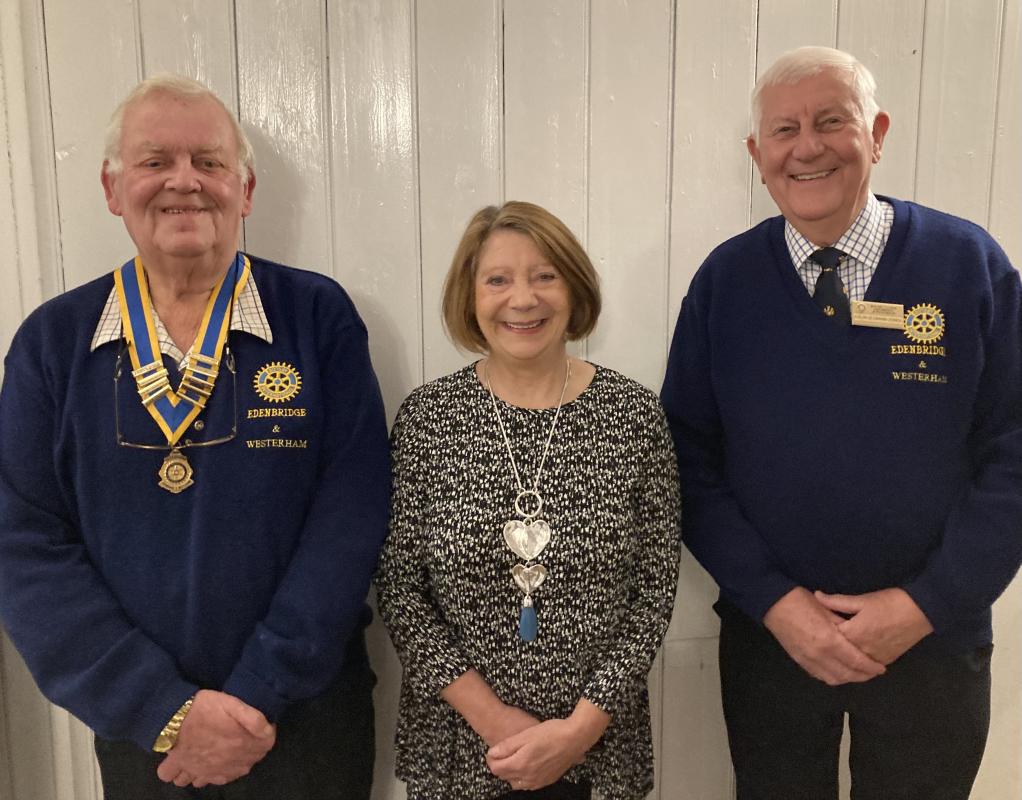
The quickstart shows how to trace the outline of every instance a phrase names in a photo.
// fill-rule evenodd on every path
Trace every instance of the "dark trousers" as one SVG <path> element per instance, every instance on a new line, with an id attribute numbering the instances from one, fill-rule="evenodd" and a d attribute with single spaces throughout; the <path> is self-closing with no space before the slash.
<path id="1" fill-rule="evenodd" d="M 96 738 L 95 747 L 101 771 L 105 800 L 332 800 L 370 800 L 374 757 L 374 722 L 372 692 L 375 678 L 368 666 L 359 665 L 357 669 L 349 670 L 320 696 L 294 704 L 279 718 L 276 745 L 247 775 L 224 786 L 208 786 L 201 789 L 181 788 L 161 781 L 155 773 L 164 756 L 143 750 L 133 743 Z"/>
<path id="2" fill-rule="evenodd" d="M 500 800 L 591 800 L 591 786 L 587 783 L 574 783 L 562 780 L 542 789 L 529 791 L 521 790 L 516 790 L 501 796 Z"/>
<path id="3" fill-rule="evenodd" d="M 830 687 L 806 674 L 765 629 L 722 600 L 716 607 L 721 617 L 720 662 L 723 705 L 740 800 L 835 800 L 838 796 L 838 759 L 845 712 L 849 717 L 851 789 L 852 800 L 968 800 L 986 743 L 990 714 L 990 647 L 959 654 L 944 652 L 925 640 L 888 667 L 887 673 L 868 682 Z"/>

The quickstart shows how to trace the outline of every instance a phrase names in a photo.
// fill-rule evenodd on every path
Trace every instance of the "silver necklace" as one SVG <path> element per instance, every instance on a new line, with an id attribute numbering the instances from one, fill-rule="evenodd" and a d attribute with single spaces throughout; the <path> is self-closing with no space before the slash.
<path id="1" fill-rule="evenodd" d="M 538 490 L 540 478 L 543 470 L 571 374 L 570 357 L 566 362 L 565 378 L 558 403 L 531 489 L 527 489 L 523 483 L 488 375 L 488 365 L 484 361 L 483 370 L 485 382 L 510 461 L 518 491 L 514 503 L 514 512 L 523 519 L 512 519 L 505 523 L 503 530 L 504 541 L 510 550 L 524 560 L 525 564 L 516 564 L 511 570 L 512 577 L 524 594 L 519 624 L 519 636 L 524 641 L 534 641 L 538 632 L 538 622 L 531 595 L 547 578 L 547 570 L 542 564 L 533 563 L 549 542 L 552 534 L 549 524 L 539 517 L 543 507 L 543 500 Z"/>

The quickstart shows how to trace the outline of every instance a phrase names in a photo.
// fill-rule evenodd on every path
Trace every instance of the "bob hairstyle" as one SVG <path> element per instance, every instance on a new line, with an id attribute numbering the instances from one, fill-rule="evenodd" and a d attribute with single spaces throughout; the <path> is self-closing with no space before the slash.
<path id="1" fill-rule="evenodd" d="M 844 75 L 852 92 L 852 96 L 867 126 L 871 127 L 880 109 L 875 97 L 876 81 L 871 72 L 851 54 L 833 48 L 818 46 L 805 46 L 783 53 L 757 81 L 751 98 L 752 128 L 752 139 L 758 143 L 762 119 L 762 92 L 767 88 L 779 85 L 794 84 L 828 70 L 833 70 Z"/>
<path id="2" fill-rule="evenodd" d="M 513 231 L 529 237 L 552 266 L 556 268 L 568 285 L 571 301 L 571 312 L 566 334 L 568 340 L 573 341 L 583 338 L 595 328 L 601 308 L 601 299 L 598 276 L 589 258 L 575 237 L 562 221 L 540 206 L 522 201 L 510 201 L 499 207 L 490 205 L 477 212 L 470 221 L 457 248 L 444 283 L 442 302 L 443 324 L 451 340 L 461 349 L 486 354 L 489 348 L 475 315 L 475 280 L 479 256 L 486 241 L 496 231 Z"/>
<path id="3" fill-rule="evenodd" d="M 235 137 L 238 153 L 237 171 L 246 186 L 254 170 L 254 150 L 234 114 L 227 108 L 217 95 L 200 82 L 172 73 L 161 73 L 142 81 L 134 87 L 114 111 L 107 126 L 105 134 L 104 159 L 108 173 L 117 174 L 122 170 L 121 149 L 124 115 L 129 107 L 152 96 L 159 95 L 190 99 L 201 98 L 211 99 L 224 110 Z"/>

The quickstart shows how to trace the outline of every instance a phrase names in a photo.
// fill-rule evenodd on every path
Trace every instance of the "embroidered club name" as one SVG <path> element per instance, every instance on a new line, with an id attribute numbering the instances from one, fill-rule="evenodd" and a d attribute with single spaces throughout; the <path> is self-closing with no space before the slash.
<path id="1" fill-rule="evenodd" d="M 890 345 L 890 355 L 913 355 L 946 356 L 945 346 L 937 345 Z"/>
<path id="2" fill-rule="evenodd" d="M 905 372 L 893 371 L 891 374 L 893 380 L 898 381 L 911 381 L 944 384 L 948 383 L 948 376 L 946 375 L 917 372 Z"/>
<path id="3" fill-rule="evenodd" d="M 303 417 L 307 416 L 307 408 L 285 408 L 252 408 L 247 411 L 247 419 L 281 417 Z"/>
<path id="4" fill-rule="evenodd" d="M 301 439 L 267 438 L 263 439 L 246 440 L 247 447 L 251 449 L 273 448 L 306 449 L 308 446 L 308 440 Z"/>

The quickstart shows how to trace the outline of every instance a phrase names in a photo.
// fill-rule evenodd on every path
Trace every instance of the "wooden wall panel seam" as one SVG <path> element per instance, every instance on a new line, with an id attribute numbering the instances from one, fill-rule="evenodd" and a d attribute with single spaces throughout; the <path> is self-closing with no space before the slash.
<path id="1" fill-rule="evenodd" d="M 993 222 L 995 195 L 997 189 L 995 175 L 999 135 L 998 134 L 1002 110 L 999 100 L 1002 81 L 1009 79 L 1004 74 L 1004 70 L 1007 28 L 1006 24 L 1008 11 L 1006 0 L 999 0 L 998 29 L 995 68 L 995 84 L 993 88 L 994 106 L 993 123 L 991 131 L 991 155 L 988 165 L 987 182 L 988 186 L 987 211 L 984 221 L 984 228 L 989 231 L 992 227 Z"/>
<path id="2" fill-rule="evenodd" d="M 426 336 L 423 303 L 425 296 L 424 255 L 422 215 L 421 145 L 420 82 L 418 56 L 418 0 L 408 0 L 409 6 L 410 70 L 412 123 L 414 134 L 414 146 L 412 170 L 415 182 L 414 203 L 414 214 L 416 233 L 418 300 L 417 323 L 419 344 L 418 361 L 418 373 L 416 377 L 416 386 L 424 384 L 426 371 Z"/>

